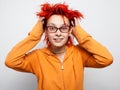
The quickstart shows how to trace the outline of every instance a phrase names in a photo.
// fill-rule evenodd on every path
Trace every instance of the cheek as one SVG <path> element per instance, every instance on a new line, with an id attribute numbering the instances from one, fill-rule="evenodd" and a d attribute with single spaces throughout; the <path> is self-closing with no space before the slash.
<path id="1" fill-rule="evenodd" d="M 69 36 L 69 34 L 64 34 L 63 37 L 64 35 L 64 40 L 67 41 Z"/>
<path id="2" fill-rule="evenodd" d="M 47 39 L 51 42 L 51 41 L 54 36 L 54 35 L 47 32 L 45 34 Z"/>
<path id="3" fill-rule="evenodd" d="M 65 33 L 64 36 L 65 37 L 69 37 L 70 34 L 69 33 Z"/>
<path id="4" fill-rule="evenodd" d="M 54 34 L 48 34 L 49 35 L 47 35 L 49 39 L 50 37 L 50 39 L 54 37 Z"/>

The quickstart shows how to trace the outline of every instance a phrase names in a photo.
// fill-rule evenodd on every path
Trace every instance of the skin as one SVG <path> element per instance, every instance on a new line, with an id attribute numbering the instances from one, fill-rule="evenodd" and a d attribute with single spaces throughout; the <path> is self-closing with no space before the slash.
<path id="1" fill-rule="evenodd" d="M 51 42 L 51 47 L 50 48 L 52 52 L 54 52 L 55 55 L 62 61 L 63 61 L 65 53 L 66 42 L 68 41 L 68 38 L 72 31 L 72 29 L 70 29 L 69 32 L 65 33 L 63 33 L 58 30 L 56 31 L 58 32 L 52 33 L 51 33 L 46 30 L 45 31 L 46 36 L 47 34 L 47 39 L 48 37 L 50 44 Z M 64 21 L 63 18 L 61 15 L 53 15 L 48 19 L 47 24 L 47 26 L 52 25 L 52 26 L 56 26 L 58 28 L 66 24 L 66 25 L 70 25 L 69 19 L 68 18 L 64 16 Z"/>
<path id="2" fill-rule="evenodd" d="M 50 48 L 51 52 L 52 52 L 57 56 L 61 63 L 62 62 L 64 61 L 64 58 L 66 50 L 66 43 L 68 40 L 68 36 L 71 34 L 73 34 L 74 37 L 74 32 L 75 30 L 73 26 L 68 33 L 61 33 L 58 29 L 56 33 L 51 33 L 46 30 L 45 29 L 45 33 L 47 37 L 48 38 L 50 43 L 51 43 L 51 47 Z M 47 24 L 48 25 L 54 25 L 58 28 L 62 26 L 63 24 L 64 26 L 64 22 L 66 25 L 70 25 L 70 23 L 67 17 L 64 16 L 64 21 L 63 18 L 61 15 L 53 15 L 48 19 Z M 79 23 L 77 19 L 75 18 L 74 17 L 75 22 L 75 26 L 79 25 Z M 42 20 L 45 19 L 44 17 L 40 17 L 39 20 L 40 22 L 44 21 Z"/>

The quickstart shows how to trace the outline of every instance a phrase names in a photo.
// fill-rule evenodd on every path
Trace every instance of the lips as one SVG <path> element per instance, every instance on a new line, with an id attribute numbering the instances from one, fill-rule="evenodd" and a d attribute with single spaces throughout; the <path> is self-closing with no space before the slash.
<path id="1" fill-rule="evenodd" d="M 54 40 L 56 43 L 60 43 L 63 39 L 64 38 L 54 38 Z"/>

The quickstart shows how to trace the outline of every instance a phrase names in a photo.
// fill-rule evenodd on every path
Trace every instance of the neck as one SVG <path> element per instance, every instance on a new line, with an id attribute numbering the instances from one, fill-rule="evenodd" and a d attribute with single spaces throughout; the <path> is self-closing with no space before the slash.
<path id="1" fill-rule="evenodd" d="M 51 47 L 51 51 L 55 54 L 61 54 L 65 53 L 66 49 L 64 45 L 63 47 Z"/>

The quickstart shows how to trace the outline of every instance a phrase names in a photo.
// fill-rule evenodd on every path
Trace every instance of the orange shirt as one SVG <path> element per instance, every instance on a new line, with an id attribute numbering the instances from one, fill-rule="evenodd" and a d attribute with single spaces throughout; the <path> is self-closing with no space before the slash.
<path id="1" fill-rule="evenodd" d="M 77 45 L 75 45 L 67 46 L 66 50 L 67 50 L 64 58 L 64 62 L 60 62 L 60 60 L 47 48 L 38 49 L 33 51 L 29 53 L 27 52 L 31 49 L 39 42 L 41 37 L 43 33 L 42 25 L 40 21 L 39 20 L 27 37 L 16 45 L 9 53 L 7 56 L 5 63 L 8 67 L 15 69 L 15 70 L 25 72 L 29 72 L 35 74 L 38 80 L 38 90 L 83 90 L 83 85 L 84 71 L 84 67 L 102 68 L 103 67 L 110 65 L 113 61 L 112 55 L 111 55 L 107 49 L 95 40 L 78 25 L 77 27 L 76 25 L 74 32 L 73 32 L 79 44 Z"/>

